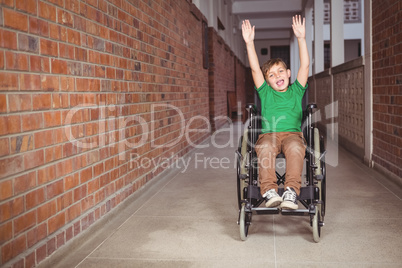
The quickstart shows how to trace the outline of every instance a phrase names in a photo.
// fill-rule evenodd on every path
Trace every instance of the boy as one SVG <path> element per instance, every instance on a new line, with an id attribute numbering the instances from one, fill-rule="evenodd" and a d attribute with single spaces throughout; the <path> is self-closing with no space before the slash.
<path id="1" fill-rule="evenodd" d="M 266 200 L 266 207 L 275 207 L 279 205 L 283 209 L 298 209 L 297 197 L 300 193 L 301 181 L 306 145 L 301 129 L 302 110 L 301 101 L 306 89 L 309 70 L 309 58 L 305 36 L 305 19 L 301 20 L 301 16 L 294 16 L 292 25 L 293 31 L 298 40 L 300 63 L 296 81 L 289 86 L 290 71 L 281 59 L 271 59 L 260 68 L 254 45 L 255 26 L 251 27 L 250 22 L 246 19 L 242 24 L 242 33 L 246 46 L 254 84 L 261 100 L 262 130 L 255 147 L 259 162 L 259 177 L 262 197 Z M 275 160 L 280 151 L 284 153 L 286 160 L 286 168 L 285 191 L 281 198 L 278 194 L 278 187 L 275 172 Z"/>

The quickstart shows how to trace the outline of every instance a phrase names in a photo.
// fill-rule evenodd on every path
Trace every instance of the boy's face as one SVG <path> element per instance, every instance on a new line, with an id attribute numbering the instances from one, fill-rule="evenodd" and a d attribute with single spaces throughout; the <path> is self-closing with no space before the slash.
<path id="1" fill-rule="evenodd" d="M 290 70 L 285 68 L 282 64 L 276 64 L 269 69 L 267 73 L 268 84 L 275 90 L 279 92 L 284 92 L 288 89 L 289 83 L 290 74 Z"/>

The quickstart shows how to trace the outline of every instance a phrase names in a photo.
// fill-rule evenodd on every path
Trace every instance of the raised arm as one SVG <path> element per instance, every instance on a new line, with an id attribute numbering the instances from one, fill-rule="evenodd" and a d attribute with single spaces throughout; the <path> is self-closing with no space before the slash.
<path id="1" fill-rule="evenodd" d="M 244 20 L 242 24 L 242 32 L 243 38 L 246 44 L 246 47 L 249 61 L 251 70 L 252 70 L 252 75 L 255 86 L 258 88 L 262 85 L 265 79 L 260 67 L 257 55 L 254 44 L 255 28 L 255 26 L 251 26 L 249 20 Z"/>
<path id="2" fill-rule="evenodd" d="M 302 86 L 304 87 L 307 83 L 309 72 L 309 65 L 310 63 L 308 51 L 305 37 L 306 35 L 305 22 L 305 18 L 303 18 L 303 22 L 300 15 L 298 16 L 294 16 L 293 19 L 293 23 L 292 25 L 293 31 L 298 41 L 300 61 L 300 65 L 299 70 L 297 75 L 297 79 Z"/>

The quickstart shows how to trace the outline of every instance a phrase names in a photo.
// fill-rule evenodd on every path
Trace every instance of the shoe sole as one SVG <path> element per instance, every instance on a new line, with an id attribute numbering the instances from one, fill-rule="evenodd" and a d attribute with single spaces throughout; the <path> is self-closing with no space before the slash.
<path id="1" fill-rule="evenodd" d="M 269 208 L 275 207 L 279 206 L 282 202 L 282 198 L 278 196 L 279 197 L 275 197 L 271 198 L 267 203 L 266 201 L 266 207 Z"/>
<path id="2" fill-rule="evenodd" d="M 281 209 L 287 209 L 294 210 L 298 208 L 298 205 L 290 201 L 283 201 L 281 204 Z"/>

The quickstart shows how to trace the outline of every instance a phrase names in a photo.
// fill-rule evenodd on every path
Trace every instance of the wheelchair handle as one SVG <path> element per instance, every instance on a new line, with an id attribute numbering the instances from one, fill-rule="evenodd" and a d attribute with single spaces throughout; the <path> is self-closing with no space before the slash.
<path id="1" fill-rule="evenodd" d="M 246 110 L 250 113 L 256 114 L 258 111 L 258 109 L 256 105 L 254 104 L 247 104 L 246 106 Z"/>

